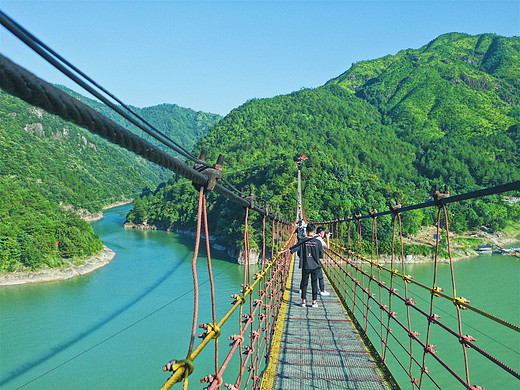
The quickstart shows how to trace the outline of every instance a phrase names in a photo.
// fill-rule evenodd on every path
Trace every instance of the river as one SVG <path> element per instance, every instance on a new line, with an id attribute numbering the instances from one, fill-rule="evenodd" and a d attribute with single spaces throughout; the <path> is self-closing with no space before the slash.
<path id="1" fill-rule="evenodd" d="M 191 267 L 194 239 L 168 232 L 122 229 L 130 204 L 105 211 L 103 219 L 92 224 L 95 231 L 117 255 L 110 264 L 92 273 L 65 281 L 13 286 L 0 287 L 0 389 L 51 389 L 158 389 L 170 375 L 162 371 L 162 366 L 171 359 L 185 359 L 188 350 L 193 314 L 193 281 Z M 238 293 L 243 279 L 243 267 L 232 262 L 224 252 L 212 251 L 213 272 L 218 295 L 217 320 L 231 308 L 230 294 Z M 197 268 L 201 292 L 198 323 L 211 322 L 209 283 L 206 261 L 199 259 Z M 209 347 L 205 353 L 195 360 L 196 368 L 190 379 L 190 388 L 203 388 L 198 379 L 212 372 L 213 347 Z M 227 336 L 237 332 L 237 321 L 232 321 L 224 335 L 223 349 L 227 352 Z M 197 335 L 203 331 L 197 328 Z"/>
<path id="2" fill-rule="evenodd" d="M 158 389 L 170 375 L 162 372 L 162 367 L 169 359 L 185 359 L 189 343 L 193 310 L 193 287 L 191 260 L 195 239 L 161 231 L 126 230 L 121 227 L 131 205 L 126 205 L 105 211 L 104 219 L 93 223 L 94 229 L 108 247 L 118 253 L 110 264 L 90 274 L 65 281 L 0 287 L 0 389 L 51 389 Z M 511 256 L 483 255 L 476 259 L 464 260 L 456 263 L 458 294 L 471 299 L 471 304 L 519 325 L 520 281 L 520 262 Z M 217 289 L 217 319 L 230 309 L 230 294 L 238 293 L 243 277 L 243 268 L 232 262 L 223 252 L 213 251 L 212 256 L 213 271 Z M 473 326 L 471 321 L 467 332 L 479 340 L 485 339 L 499 344 L 498 351 L 505 351 L 507 360 L 516 359 L 518 369 L 520 339 L 516 336 L 504 339 L 504 335 Z M 198 323 L 210 322 L 209 289 L 206 262 L 199 259 L 198 272 L 201 288 L 201 305 Z M 205 387 L 198 379 L 212 372 L 213 347 L 195 359 L 195 371 L 190 377 L 190 388 L 197 389 Z M 413 265 L 407 272 L 431 284 L 431 265 Z M 222 333 L 221 362 L 228 351 L 227 336 L 238 332 L 236 319 Z M 442 274 L 446 275 L 447 268 L 443 265 Z M 485 389 L 502 389 L 496 385 Z M 402 388 L 410 388 L 405 382 Z"/>

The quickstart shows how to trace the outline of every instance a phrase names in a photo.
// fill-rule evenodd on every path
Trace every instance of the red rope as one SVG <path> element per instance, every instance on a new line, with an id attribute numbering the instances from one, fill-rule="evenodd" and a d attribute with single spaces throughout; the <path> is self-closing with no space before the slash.
<path id="1" fill-rule="evenodd" d="M 437 277 L 437 265 L 439 248 L 440 234 L 440 222 L 441 208 L 438 208 L 437 218 L 436 235 L 436 246 L 434 260 L 434 269 L 433 276 L 432 291 L 430 301 L 429 319 L 433 317 L 433 303 L 435 294 L 433 293 L 437 287 L 436 283 Z M 432 322 L 428 320 L 426 339 L 426 346 L 427 346 L 424 350 L 423 355 L 422 366 L 425 367 L 426 361 L 426 356 L 428 352 L 429 352 L 427 348 L 431 345 L 430 342 L 431 326 Z M 419 389 L 421 387 L 425 372 L 423 371 L 421 374 L 419 381 Z M 432 347 L 429 348 L 432 350 Z"/>
<path id="2" fill-rule="evenodd" d="M 213 275 L 212 271 L 211 256 L 208 225 L 207 214 L 206 201 L 206 197 L 204 193 L 202 200 L 203 206 L 203 212 L 205 231 L 206 243 L 206 247 L 208 266 L 208 271 L 210 283 L 211 291 L 211 303 L 212 313 L 213 327 L 215 328 L 217 323 L 216 319 L 215 298 L 215 293 Z M 218 371 L 218 337 L 215 341 L 215 373 L 219 372 Z"/>
<path id="3" fill-rule="evenodd" d="M 454 273 L 452 257 L 450 243 L 449 230 L 448 213 L 447 215 L 446 205 L 442 205 L 443 210 L 445 218 L 446 229 L 447 247 L 449 259 L 450 268 L 452 285 L 453 296 L 455 300 L 457 297 L 455 283 L 455 273 Z M 461 343 L 463 351 L 464 360 L 466 376 L 466 382 L 470 385 L 468 360 L 466 347 L 468 346 L 464 343 Z M 461 307 L 458 305 L 456 305 L 458 323 L 458 327 L 460 339 L 464 338 L 463 337 L 462 330 Z"/>
<path id="4" fill-rule="evenodd" d="M 201 217 L 203 205 L 204 191 L 202 187 L 199 192 L 198 211 L 197 224 L 196 239 L 194 253 L 192 260 L 192 269 L 194 284 L 194 310 L 192 326 L 192 330 L 189 348 L 187 356 L 189 356 L 193 350 L 195 335 L 196 335 L 197 321 L 198 309 L 199 293 L 199 289 L 197 277 L 196 264 L 199 249 L 201 233 Z"/>

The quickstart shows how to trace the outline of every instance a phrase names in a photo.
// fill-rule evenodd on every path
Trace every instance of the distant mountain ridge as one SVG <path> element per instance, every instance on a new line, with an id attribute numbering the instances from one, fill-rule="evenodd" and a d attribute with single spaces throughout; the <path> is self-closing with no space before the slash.
<path id="1" fill-rule="evenodd" d="M 406 205 L 425 200 L 434 184 L 447 185 L 452 193 L 460 193 L 520 179 L 520 77 L 520 38 L 483 34 L 475 36 L 457 33 L 443 34 L 419 49 L 408 49 L 374 60 L 357 62 L 347 71 L 318 88 L 303 90 L 267 99 L 253 99 L 233 110 L 210 130 L 194 147 L 195 155 L 203 148 L 209 149 L 208 159 L 213 162 L 219 152 L 224 155 L 224 172 L 237 187 L 252 185 L 259 203 L 267 202 L 286 216 L 294 215 L 296 205 L 295 156 L 305 153 L 309 158 L 303 170 L 304 188 L 304 207 L 310 220 L 319 220 L 343 217 L 374 208 L 386 210 L 388 200 L 397 198 Z M 174 179 L 157 189 L 154 194 L 138 199 L 128 217 L 130 222 L 141 222 L 174 229 L 192 228 L 195 220 L 193 193 L 182 181 Z M 472 207 L 453 206 L 456 217 L 450 226 L 458 232 L 484 224 L 500 229 L 507 220 L 520 216 L 517 206 L 510 206 L 496 198 L 476 201 Z M 240 224 L 235 219 L 241 208 L 225 200 L 211 203 L 210 222 L 212 229 L 224 243 L 241 241 Z M 430 216 L 420 210 L 406 216 L 410 221 L 407 228 L 411 233 L 421 225 L 431 223 Z M 388 239 L 389 225 L 385 221 L 379 231 Z M 250 235 L 259 227 L 252 216 Z"/>
<path id="2" fill-rule="evenodd" d="M 212 126 L 221 119 L 221 115 L 200 111 L 196 111 L 189 108 L 181 107 L 175 104 L 167 104 L 163 104 L 141 108 L 129 105 L 129 108 L 172 139 L 174 140 L 187 150 L 191 150 L 196 142 L 209 131 Z M 56 86 L 91 107 L 110 119 L 141 137 L 153 143 L 158 143 L 143 131 L 123 118 L 113 110 L 102 103 L 84 96 L 62 85 Z"/>

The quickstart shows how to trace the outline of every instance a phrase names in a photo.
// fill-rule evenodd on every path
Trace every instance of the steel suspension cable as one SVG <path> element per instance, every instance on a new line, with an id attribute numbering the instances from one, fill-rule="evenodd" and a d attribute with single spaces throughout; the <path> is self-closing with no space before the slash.
<path id="1" fill-rule="evenodd" d="M 18 97 L 30 104 L 40 107 L 51 114 L 58 115 L 63 119 L 72 122 L 109 141 L 137 154 L 151 162 L 173 171 L 199 185 L 207 185 L 208 177 L 158 148 L 154 145 L 127 130 L 83 103 L 50 84 L 40 79 L 0 54 L 0 88 L 8 93 Z M 246 198 L 236 194 L 217 183 L 214 188 L 215 192 L 245 207 L 251 204 Z M 288 219 L 281 218 L 277 213 L 267 212 L 262 208 L 255 205 L 252 209 L 262 215 L 266 214 L 269 218 L 286 223 L 292 223 Z"/>
<path id="2" fill-rule="evenodd" d="M 436 191 L 433 196 L 433 201 L 406 207 L 390 205 L 390 210 L 378 213 L 374 211 L 366 215 L 357 215 L 341 220 L 348 222 L 347 243 L 348 249 L 334 243 L 331 245 L 347 251 L 348 259 L 333 251 L 333 255 L 326 253 L 335 266 L 328 261 L 324 262 L 329 276 L 341 269 L 344 277 L 336 276 L 331 279 L 339 283 L 333 287 L 342 298 L 347 310 L 356 316 L 357 301 L 363 299 L 363 308 L 357 315 L 363 317 L 363 325 L 358 328 L 366 334 L 368 326 L 380 337 L 383 360 L 388 360 L 389 353 L 410 379 L 412 388 L 423 388 L 426 377 L 439 390 L 443 386 L 433 378 L 426 364 L 427 359 L 432 359 L 441 366 L 461 385 L 471 390 L 483 390 L 477 385 L 471 385 L 469 368 L 468 349 L 474 351 L 501 369 L 519 379 L 519 373 L 474 343 L 475 338 L 463 334 L 461 310 L 469 309 L 497 323 L 520 333 L 520 327 L 470 306 L 468 300 L 458 296 L 456 289 L 447 208 L 447 204 L 520 189 L 519 181 L 451 197 L 447 190 L 442 193 Z M 427 207 L 438 207 L 436 227 L 433 284 L 430 288 L 414 280 L 412 276 L 405 274 L 403 230 L 400 213 Z M 463 355 L 461 360 L 464 374 L 456 372 L 455 367 L 440 357 L 433 340 L 432 325 L 436 325 L 461 344 Z M 379 259 L 374 262 L 374 244 L 377 249 L 377 229 L 376 216 L 393 214 L 390 262 L 389 269 L 378 263 Z M 452 294 L 446 294 L 437 284 L 440 245 L 441 213 L 444 214 L 446 241 L 452 288 Z M 434 313 L 434 303 L 437 297 L 450 300 L 456 307 L 457 326 L 453 329 L 439 320 L 440 316 Z M 360 219 L 373 218 L 371 259 L 367 260 L 362 254 L 363 245 L 360 241 Z M 428 312 L 418 308 L 408 288 L 412 284 L 428 290 L 430 294 L 430 300 Z M 412 329 L 412 312 L 416 312 L 427 319 L 425 343 L 418 337 L 420 333 Z M 398 250 L 395 246 L 397 225 L 399 231 L 400 256 L 401 272 L 394 267 Z M 409 343 L 401 342 L 396 332 L 390 326 L 395 323 L 408 335 Z M 389 344 L 390 339 L 409 356 L 409 364 L 400 362 L 399 351 Z M 397 304 L 404 304 L 406 308 L 406 321 L 400 321 L 397 317 Z M 356 220 L 356 241 L 351 245 L 350 223 Z M 372 279 L 379 285 L 379 301 L 371 290 Z M 396 287 L 400 278 L 404 281 L 404 296 L 400 296 Z M 372 310 L 369 302 L 372 298 L 380 307 L 379 316 Z M 372 325 L 370 316 L 379 317 L 380 327 L 379 335 L 376 327 Z M 383 270 L 388 272 L 390 276 L 389 286 L 380 278 Z M 331 230 L 334 220 L 314 223 L 328 225 Z M 371 267 L 370 273 L 363 269 L 364 262 L 370 263 Z M 345 267 L 353 267 L 352 271 L 344 267 L 334 256 L 345 262 Z M 372 270 L 373 265 L 378 267 L 377 280 Z M 383 290 L 388 293 L 387 302 L 383 302 Z M 420 354 L 414 353 L 415 343 L 419 345 Z M 414 375 L 414 371 L 417 366 L 420 371 L 419 375 Z M 350 287 L 345 283 L 347 276 L 350 280 Z M 383 316 L 387 316 L 386 324 L 383 324 Z M 368 287 L 363 283 L 366 277 L 368 281 Z M 350 306 L 347 302 L 347 298 L 352 302 Z M 365 294 L 360 298 L 358 292 Z"/>
<path id="3" fill-rule="evenodd" d="M 120 100 L 97 83 L 88 76 L 65 59 L 0 10 L 0 23 L 7 29 L 53 66 L 76 83 L 101 101 L 113 110 L 139 128 L 166 146 L 192 161 L 209 166 L 210 165 L 197 159 L 180 145 L 165 134 L 152 125 Z M 142 123 L 133 118 L 101 94 L 72 72 L 75 72 L 118 103 Z M 148 127 L 143 126 L 143 122 Z M 73 70 L 67 69 L 66 66 Z"/>
<path id="4" fill-rule="evenodd" d="M 131 123 L 166 146 L 195 163 L 203 165 L 207 167 L 212 167 L 208 163 L 197 158 L 175 141 L 151 124 L 122 101 L 103 87 L 32 34 L 7 15 L 0 10 L 0 23 L 7 29 L 26 44 L 48 62 L 68 77 Z M 132 115 L 141 122 L 138 122 L 91 87 L 75 75 L 64 66 L 62 64 L 67 66 L 80 76 L 118 103 Z M 230 187 L 232 191 L 241 196 L 245 195 L 224 177 L 221 180 Z M 146 124 L 147 128 L 140 123 Z"/>

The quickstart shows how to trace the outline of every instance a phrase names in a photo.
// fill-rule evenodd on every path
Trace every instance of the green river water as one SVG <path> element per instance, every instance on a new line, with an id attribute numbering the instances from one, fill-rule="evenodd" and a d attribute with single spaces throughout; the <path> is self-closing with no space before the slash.
<path id="1" fill-rule="evenodd" d="M 162 366 L 171 358 L 184 359 L 188 350 L 193 312 L 193 285 L 191 262 L 194 239 L 160 231 L 125 230 L 121 227 L 130 206 L 126 205 L 106 211 L 103 219 L 92 224 L 96 232 L 117 255 L 110 264 L 90 274 L 65 281 L 15 286 L 0 287 L 0 389 L 158 389 L 170 375 L 162 372 Z M 515 324 L 520 324 L 520 262 L 511 256 L 485 255 L 475 259 L 456 262 L 457 293 L 471 300 L 471 304 Z M 464 312 L 464 322 L 468 321 L 467 333 L 493 348 L 493 352 L 517 371 L 520 364 L 520 339 L 516 333 L 475 321 L 471 313 Z M 217 320 L 230 309 L 230 294 L 238 293 L 243 277 L 243 268 L 231 262 L 223 252 L 213 251 L 212 256 L 213 269 L 219 302 L 217 306 Z M 195 371 L 190 377 L 190 388 L 202 390 L 207 384 L 200 384 L 199 379 L 212 372 L 213 350 L 212 346 L 197 358 Z M 209 303 L 209 285 L 205 261 L 199 260 L 198 273 L 201 286 L 201 304 L 198 323 L 211 321 Z M 520 388 L 516 379 L 498 374 L 496 370 L 487 371 L 484 364 L 481 386 L 490 389 Z M 413 265 L 406 271 L 431 285 L 431 265 Z M 222 331 L 221 362 L 229 351 L 227 336 L 238 332 L 237 318 Z M 460 354 L 460 346 L 456 345 L 452 354 Z M 443 266 L 440 271 L 444 280 L 447 268 Z M 416 300 L 429 299 L 427 293 L 423 298 L 416 294 Z M 402 383 L 402 388 L 410 388 L 409 383 Z M 232 373 L 230 383 L 237 375 Z M 230 369 L 236 369 L 236 362 Z"/>

